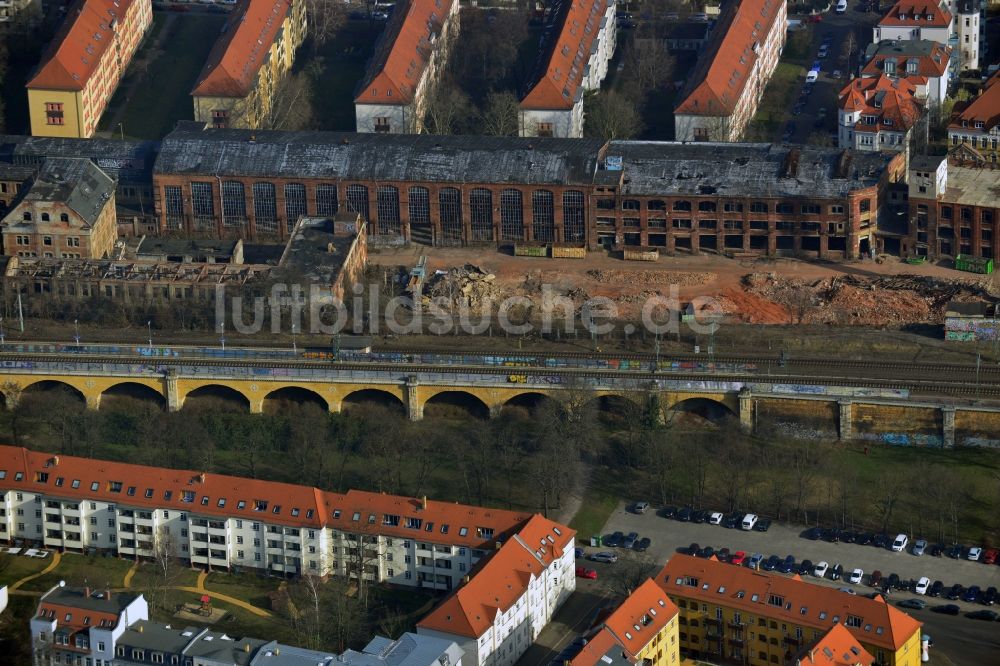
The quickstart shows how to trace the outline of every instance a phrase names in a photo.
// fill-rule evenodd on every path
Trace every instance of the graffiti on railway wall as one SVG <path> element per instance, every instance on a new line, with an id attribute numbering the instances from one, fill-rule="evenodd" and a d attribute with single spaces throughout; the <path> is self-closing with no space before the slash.
<path id="1" fill-rule="evenodd" d="M 943 448 L 944 444 L 943 436 L 939 435 L 918 433 L 858 433 L 857 438 L 861 440 L 875 441 L 889 445 L 922 447 L 933 448 Z"/>
<path id="2" fill-rule="evenodd" d="M 797 395 L 824 395 L 840 397 L 891 398 L 905 399 L 909 397 L 909 391 L 904 389 L 867 388 L 861 387 L 790 384 L 773 384 L 769 387 L 771 392 L 780 394 Z"/>
<path id="3" fill-rule="evenodd" d="M 962 446 L 989 448 L 1000 448 L 1000 440 L 982 437 L 957 437 L 957 445 Z"/>
<path id="4" fill-rule="evenodd" d="M 945 322 L 945 339 L 953 341 L 990 341 L 1000 338 L 1000 320 L 994 319 L 978 319 L 948 318 Z"/>

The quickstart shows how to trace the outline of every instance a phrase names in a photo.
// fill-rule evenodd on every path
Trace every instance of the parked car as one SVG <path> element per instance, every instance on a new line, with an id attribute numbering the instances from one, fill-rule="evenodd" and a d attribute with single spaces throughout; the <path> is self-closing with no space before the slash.
<path id="1" fill-rule="evenodd" d="M 722 524 L 723 527 L 729 529 L 734 529 L 740 525 L 742 518 L 742 514 L 736 513 L 735 512 L 729 514 L 723 519 Z"/>
<path id="2" fill-rule="evenodd" d="M 978 610 L 966 614 L 966 617 L 970 619 L 990 621 L 994 622 L 1000 619 L 1000 614 L 992 610 Z"/>
<path id="3" fill-rule="evenodd" d="M 997 588 L 994 586 L 990 586 L 983 592 L 980 598 L 980 603 L 990 606 L 994 605 L 996 602 L 998 594 Z"/>
<path id="4" fill-rule="evenodd" d="M 625 537 L 622 531 L 617 531 L 612 534 L 606 537 L 603 541 L 603 545 L 610 547 L 619 547 Z"/>
<path id="5" fill-rule="evenodd" d="M 883 533 L 875 535 L 873 541 L 873 545 L 877 548 L 888 548 L 890 544 L 890 537 L 886 534 Z"/>
<path id="6" fill-rule="evenodd" d="M 726 547 L 722 547 L 715 555 L 717 560 L 723 563 L 728 563 L 731 556 L 730 549 Z"/>
<path id="7" fill-rule="evenodd" d="M 782 561 L 780 557 L 776 555 L 771 555 L 767 560 L 762 563 L 761 568 L 765 571 L 774 571 Z"/>
<path id="8" fill-rule="evenodd" d="M 991 548 L 984 551 L 982 555 L 981 561 L 986 564 L 995 564 L 1000 556 L 1000 550 L 995 548 Z"/>
<path id="9" fill-rule="evenodd" d="M 808 72 L 805 79 L 806 83 L 810 84 L 814 84 L 818 79 L 819 71 L 814 69 Z"/>
<path id="10" fill-rule="evenodd" d="M 798 573 L 801 575 L 811 574 L 815 568 L 811 560 L 806 559 L 801 562 L 798 568 Z"/>
<path id="11" fill-rule="evenodd" d="M 835 7 L 835 14 L 842 14 L 846 12 L 848 4 L 846 0 L 838 0 L 838 1 Z"/>
<path id="12" fill-rule="evenodd" d="M 934 597 L 939 597 L 943 593 L 944 589 L 944 585 L 942 581 L 938 580 L 932 584 L 927 593 L 927 596 Z"/>
<path id="13" fill-rule="evenodd" d="M 796 568 L 796 561 L 793 555 L 788 555 L 779 565 L 777 569 L 782 573 L 788 574 L 793 572 Z"/>
<path id="14" fill-rule="evenodd" d="M 754 570 L 758 570 L 763 559 L 764 559 L 764 555 L 760 553 L 753 553 L 748 562 L 748 567 Z"/>
<path id="15" fill-rule="evenodd" d="M 693 511 L 691 507 L 683 507 L 676 512 L 676 520 L 683 522 L 687 522 L 691 521 Z"/>
<path id="16" fill-rule="evenodd" d="M 618 558 L 615 553 L 606 551 L 591 554 L 589 558 L 592 561 L 606 563 L 616 563 Z"/>
<path id="17" fill-rule="evenodd" d="M 729 563 L 734 565 L 741 566 L 745 564 L 747 557 L 745 551 L 740 550 L 733 553 L 729 561 Z"/>
<path id="18" fill-rule="evenodd" d="M 964 592 L 964 587 L 960 584 L 954 584 L 947 593 L 946 598 L 949 600 L 957 600 L 961 598 Z"/>
<path id="19" fill-rule="evenodd" d="M 921 599 L 912 598 L 914 599 L 908 599 L 897 602 L 897 607 L 915 610 L 924 610 L 927 606 L 927 602 Z"/>
<path id="20" fill-rule="evenodd" d="M 858 537 L 858 533 L 851 531 L 843 531 L 841 534 L 841 541 L 845 543 L 855 543 Z"/>
<path id="21" fill-rule="evenodd" d="M 805 538 L 815 541 L 820 540 L 823 535 L 823 531 L 820 527 L 815 527 L 808 530 L 805 534 Z"/>
<path id="22" fill-rule="evenodd" d="M 579 577 L 594 580 L 598 578 L 597 571 L 593 569 L 580 566 L 576 566 L 576 576 Z"/>
<path id="23" fill-rule="evenodd" d="M 942 544 L 933 544 L 930 548 L 928 552 L 931 556 L 936 557 L 941 557 L 944 553 L 946 547 Z"/>
<path id="24" fill-rule="evenodd" d="M 882 582 L 882 574 L 880 570 L 874 570 L 871 574 L 869 578 L 869 586 L 875 588 L 879 587 Z"/>
<path id="25" fill-rule="evenodd" d="M 708 523 L 715 525 L 720 525 L 724 518 L 724 514 L 720 512 L 711 512 L 708 517 Z"/>
<path id="26" fill-rule="evenodd" d="M 830 528 L 832 529 L 825 530 L 823 536 L 824 540 L 830 543 L 838 543 L 841 538 L 841 530 L 837 528 Z M 825 114 L 825 108 L 820 110 Z"/>
<path id="27" fill-rule="evenodd" d="M 829 564 L 825 561 L 819 561 L 814 569 L 813 574 L 815 577 L 824 578 L 829 568 Z"/>
<path id="28" fill-rule="evenodd" d="M 945 555 L 952 559 L 956 559 L 960 558 L 964 549 L 963 545 L 956 544 L 951 546 L 946 550 Z"/>
<path id="29" fill-rule="evenodd" d="M 639 538 L 639 534 L 634 531 L 625 536 L 621 544 L 623 548 L 628 549 L 633 549 L 635 545 Z"/>
<path id="30" fill-rule="evenodd" d="M 943 614 L 948 615 L 957 616 L 960 612 L 960 607 L 954 604 L 937 605 L 931 609 L 934 612 Z"/>
<path id="31" fill-rule="evenodd" d="M 856 538 L 856 543 L 862 545 L 870 545 L 873 543 L 875 536 L 872 532 L 867 532 L 859 535 L 857 539 Z"/>
<path id="32" fill-rule="evenodd" d="M 912 554 L 916 556 L 922 556 L 927 548 L 927 544 L 926 540 L 922 539 L 918 539 L 914 544 L 912 548 Z"/>
<path id="33" fill-rule="evenodd" d="M 966 558 L 970 561 L 979 561 L 982 554 L 982 548 L 978 547 L 970 547 L 967 553 Z"/>
<path id="34" fill-rule="evenodd" d="M 904 534 L 898 534 L 892 544 L 892 552 L 902 552 L 906 548 L 908 541 L 908 537 Z"/>
<path id="35" fill-rule="evenodd" d="M 843 564 L 838 563 L 832 567 L 830 571 L 830 576 L 831 580 L 837 581 L 842 577 L 843 571 Z"/>
<path id="36" fill-rule="evenodd" d="M 712 557 L 715 553 L 715 549 L 711 546 L 705 546 L 699 552 L 697 556 L 704 559 L 708 559 Z"/>
<path id="37" fill-rule="evenodd" d="M 848 578 L 848 582 L 851 584 L 861 584 L 863 579 L 864 574 L 863 570 L 859 568 L 853 569 Z"/>
<path id="38" fill-rule="evenodd" d="M 760 518 L 754 528 L 755 531 L 762 532 L 767 532 L 771 524 L 771 520 L 766 518 Z"/>
<path id="39" fill-rule="evenodd" d="M 647 537 L 643 537 L 635 544 L 634 549 L 638 552 L 644 552 L 648 549 L 651 544 L 651 540 Z"/>
<path id="40" fill-rule="evenodd" d="M 706 511 L 697 510 L 692 513 L 691 517 L 691 521 L 697 524 L 702 524 L 706 522 L 708 515 Z"/>
<path id="41" fill-rule="evenodd" d="M 632 511 L 637 514 L 644 514 L 649 508 L 649 502 L 643 501 L 638 501 L 633 504 Z"/>
<path id="42" fill-rule="evenodd" d="M 883 584 L 883 590 L 897 589 L 900 583 L 900 579 L 898 575 L 894 573 L 890 573 L 888 577 L 884 579 Z"/>
<path id="43" fill-rule="evenodd" d="M 664 518 L 676 518 L 678 510 L 677 507 L 671 506 L 667 506 L 660 509 L 657 513 L 660 516 Z"/>
<path id="44" fill-rule="evenodd" d="M 856 591 L 851 588 L 847 587 L 838 588 L 839 591 L 850 595 L 856 595 Z"/>
<path id="45" fill-rule="evenodd" d="M 700 545 L 696 542 L 692 542 L 686 551 L 686 554 L 693 556 L 697 556 L 697 554 L 701 549 Z"/>
<path id="46" fill-rule="evenodd" d="M 821 45 L 818 52 L 817 57 L 820 59 L 824 59 L 828 57 L 829 51 L 829 47 L 826 45 Z"/>
<path id="47" fill-rule="evenodd" d="M 926 595 L 929 589 L 931 582 L 929 578 L 925 577 L 921 577 L 916 583 L 914 587 L 914 593 L 921 595 Z"/>
<path id="48" fill-rule="evenodd" d="M 583 548 L 581 548 L 577 547 L 576 549 L 575 547 L 575 557 L 578 558 L 582 558 L 585 556 L 585 552 Z"/>
<path id="49" fill-rule="evenodd" d="M 976 602 L 979 597 L 981 592 L 981 588 L 977 585 L 973 585 L 967 588 L 962 596 L 962 600 L 966 602 Z"/>
<path id="50" fill-rule="evenodd" d="M 756 514 L 748 513 L 743 518 L 741 522 L 741 529 L 749 531 L 754 529 L 759 520 L 759 518 Z"/>

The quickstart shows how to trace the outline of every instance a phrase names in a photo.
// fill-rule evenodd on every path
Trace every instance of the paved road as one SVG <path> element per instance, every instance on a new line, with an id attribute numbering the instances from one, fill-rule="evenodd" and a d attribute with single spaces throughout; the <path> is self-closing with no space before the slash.
<path id="1" fill-rule="evenodd" d="M 611 602 L 610 594 L 601 581 L 578 578 L 576 590 L 557 611 L 553 619 L 543 630 L 518 662 L 516 666 L 547 666 L 561 650 L 576 638 L 590 628 L 600 610 Z M 607 570 L 607 566 L 588 562 L 587 566 L 598 569 L 599 574 Z"/>

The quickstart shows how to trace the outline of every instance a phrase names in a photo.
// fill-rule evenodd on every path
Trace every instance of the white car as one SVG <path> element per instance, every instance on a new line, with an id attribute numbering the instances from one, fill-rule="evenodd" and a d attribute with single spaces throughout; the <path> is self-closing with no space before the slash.
<path id="1" fill-rule="evenodd" d="M 823 59 L 827 58 L 829 53 L 829 47 L 825 44 L 820 47 L 818 51 L 818 58 Z"/>
<path id="2" fill-rule="evenodd" d="M 820 578 L 824 578 L 830 565 L 825 561 L 819 561 L 815 567 L 813 573 L 814 576 Z"/>
<path id="3" fill-rule="evenodd" d="M 927 577 L 921 577 L 917 582 L 914 588 L 914 593 L 921 595 L 925 595 L 930 585 L 931 580 Z"/>
<path id="4" fill-rule="evenodd" d="M 864 572 L 861 568 L 855 568 L 850 574 L 847 581 L 851 584 L 861 584 L 863 578 Z"/>
<path id="5" fill-rule="evenodd" d="M 896 552 L 900 552 L 904 551 L 907 545 L 908 541 L 908 537 L 904 534 L 898 534 L 893 542 L 891 547 L 892 551 Z"/>
<path id="6" fill-rule="evenodd" d="M 848 4 L 846 0 L 838 0 L 838 1 L 835 7 L 835 13 L 842 14 L 846 12 Z"/>
<path id="7" fill-rule="evenodd" d="M 814 69 L 809 71 L 806 76 L 805 81 L 808 84 L 813 84 L 817 82 L 819 74 L 819 71 Z"/>
<path id="8" fill-rule="evenodd" d="M 982 548 L 978 547 L 971 547 L 968 552 L 967 557 L 968 561 L 979 561 L 982 554 Z"/>
<path id="9" fill-rule="evenodd" d="M 708 521 L 711 524 L 716 525 L 720 525 L 724 518 L 724 514 L 720 512 L 714 512 L 710 514 Z"/>

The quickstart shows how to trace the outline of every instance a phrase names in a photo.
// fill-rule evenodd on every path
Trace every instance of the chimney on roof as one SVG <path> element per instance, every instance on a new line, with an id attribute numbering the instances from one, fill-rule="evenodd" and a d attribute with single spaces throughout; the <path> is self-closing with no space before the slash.
<path id="1" fill-rule="evenodd" d="M 144 627 L 142 624 L 139 624 L 137 628 L 137 632 L 139 633 L 143 633 Z"/>
<path id="2" fill-rule="evenodd" d="M 244 645 L 244 652 L 248 654 L 250 651 L 250 644 L 248 643 Z"/>
<path id="3" fill-rule="evenodd" d="M 111 591 L 109 586 L 108 586 L 105 591 L 105 600 L 110 601 L 111 599 Z"/>
<path id="4" fill-rule="evenodd" d="M 53 456 L 53 458 L 51 460 L 53 466 L 57 466 L 59 462 L 59 456 Z"/>
<path id="5" fill-rule="evenodd" d="M 426 511 L 428 504 L 427 496 L 425 494 L 422 498 L 421 503 L 421 508 Z"/>
<path id="6" fill-rule="evenodd" d="M 205 473 L 200 473 L 197 478 L 198 482 L 201 483 L 205 483 L 206 479 L 206 477 Z"/>
<path id="7" fill-rule="evenodd" d="M 86 585 L 84 589 L 84 594 L 85 598 L 90 598 L 91 594 L 91 590 L 89 586 L 90 585 Z"/>

